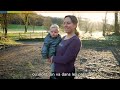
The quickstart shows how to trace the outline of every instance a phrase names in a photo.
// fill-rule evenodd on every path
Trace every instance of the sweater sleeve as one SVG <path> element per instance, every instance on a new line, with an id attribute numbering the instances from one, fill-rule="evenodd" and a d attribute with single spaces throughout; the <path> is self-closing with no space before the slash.
<path id="1" fill-rule="evenodd" d="M 49 40 L 50 40 L 48 36 L 46 37 L 45 37 L 43 46 L 41 52 L 42 56 L 44 59 L 48 58 L 48 54 L 49 44 Z"/>
<path id="2" fill-rule="evenodd" d="M 81 43 L 79 40 L 76 39 L 75 38 L 67 48 L 63 56 L 53 56 L 53 61 L 54 63 L 58 63 L 65 64 L 70 62 L 74 60 L 76 59 L 74 58 L 76 58 L 79 51 L 80 51 Z"/>

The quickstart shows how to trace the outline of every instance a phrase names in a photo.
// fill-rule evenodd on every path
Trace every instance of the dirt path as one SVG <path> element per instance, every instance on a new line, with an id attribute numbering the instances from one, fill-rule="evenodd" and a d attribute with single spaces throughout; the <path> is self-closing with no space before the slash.
<path id="1" fill-rule="evenodd" d="M 41 64 L 40 50 L 42 45 L 42 43 L 35 42 L 29 43 L 31 42 L 26 42 L 28 43 L 24 43 L 24 45 L 7 48 L 5 51 L 0 51 L 0 78 L 8 78 L 12 79 L 11 78 L 25 79 L 29 78 L 27 79 L 31 79 L 38 78 L 35 76 L 38 76 L 37 74 L 40 74 L 42 71 L 42 73 L 49 72 L 49 65 L 47 64 Z M 45 75 L 43 76 L 44 75 L 39 75 L 39 77 L 40 78 L 48 78 L 48 75 L 43 74 Z"/>
<path id="2" fill-rule="evenodd" d="M 28 43 L 24 43 L 24 45 L 7 48 L 6 50 L 0 50 L 0 78 L 3 79 L 48 79 L 50 74 L 50 65 L 47 63 L 43 64 L 41 61 L 40 52 L 42 44 L 43 43 L 37 42 L 26 42 Z M 79 54 L 75 64 L 76 68 L 76 79 L 81 79 L 85 78 L 90 79 L 120 79 L 120 69 L 119 64 L 115 57 L 116 53 L 116 51 L 113 55 L 113 52 L 116 50 L 120 50 L 120 48 L 116 48 L 112 47 L 112 49 L 110 48 L 82 48 Z M 117 52 L 117 59 L 119 59 L 119 52 Z"/>

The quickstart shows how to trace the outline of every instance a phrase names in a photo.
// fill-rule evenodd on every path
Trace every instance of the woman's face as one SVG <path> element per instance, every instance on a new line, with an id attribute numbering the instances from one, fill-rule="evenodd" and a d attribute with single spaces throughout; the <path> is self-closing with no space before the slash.
<path id="1" fill-rule="evenodd" d="M 63 27 L 64 25 L 64 29 L 66 33 L 70 33 L 74 32 L 74 31 L 76 27 L 76 25 L 72 23 L 71 19 L 68 17 L 67 16 L 64 20 Z"/>

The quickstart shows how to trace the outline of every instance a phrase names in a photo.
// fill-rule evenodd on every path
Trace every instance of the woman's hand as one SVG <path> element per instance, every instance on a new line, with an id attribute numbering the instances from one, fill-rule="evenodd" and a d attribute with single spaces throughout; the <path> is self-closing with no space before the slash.
<path id="1" fill-rule="evenodd" d="M 48 57 L 48 62 L 52 63 L 53 56 L 49 58 Z"/>

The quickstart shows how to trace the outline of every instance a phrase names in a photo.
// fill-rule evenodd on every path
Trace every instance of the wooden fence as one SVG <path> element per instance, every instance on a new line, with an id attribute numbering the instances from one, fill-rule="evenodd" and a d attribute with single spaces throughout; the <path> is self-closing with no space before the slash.
<path id="1" fill-rule="evenodd" d="M 24 39 L 25 38 L 29 39 L 36 38 L 45 38 L 45 36 L 49 33 L 45 32 L 41 32 L 37 33 L 30 32 L 28 33 L 18 33 L 19 35 L 18 34 L 19 39 Z"/>

